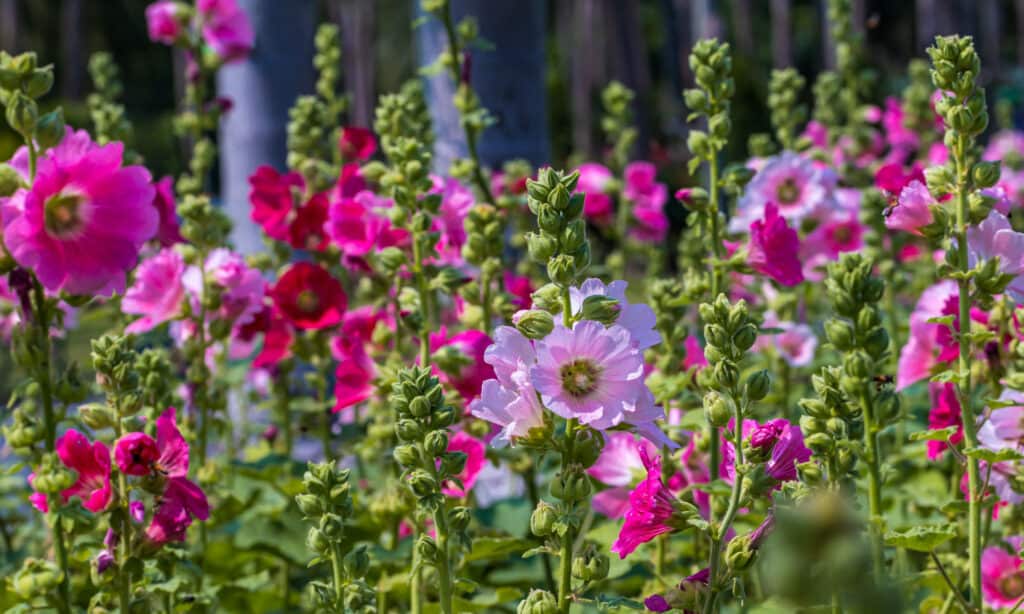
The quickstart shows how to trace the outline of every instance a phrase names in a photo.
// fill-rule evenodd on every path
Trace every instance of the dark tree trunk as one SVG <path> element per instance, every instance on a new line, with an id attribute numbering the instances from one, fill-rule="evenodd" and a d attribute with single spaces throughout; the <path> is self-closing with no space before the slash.
<path id="1" fill-rule="evenodd" d="M 508 159 L 525 158 L 535 165 L 548 163 L 550 154 L 545 87 L 546 2 L 542 0 L 523 0 L 516 2 L 495 2 L 491 0 L 451 0 L 453 17 L 457 22 L 467 15 L 475 16 L 479 24 L 480 36 L 494 45 L 494 50 L 471 50 L 471 83 L 482 103 L 497 118 L 497 124 L 484 131 L 480 137 L 479 152 L 483 164 L 495 168 Z M 445 73 L 427 78 L 427 93 L 437 136 L 434 155 L 434 169 L 447 172 L 452 159 L 466 155 L 466 145 L 458 114 L 452 103 L 453 84 L 449 74 Z M 448 44 L 444 29 L 436 19 L 429 17 L 416 33 L 421 63 L 431 63 Z"/>
<path id="2" fill-rule="evenodd" d="M 18 39 L 19 12 L 18 0 L 0 0 L 0 49 L 1 49 L 13 54 L 19 50 Z"/>
<path id="3" fill-rule="evenodd" d="M 363 127 L 371 127 L 377 97 L 375 80 L 376 66 L 374 49 L 376 20 L 375 0 L 346 0 L 341 3 L 339 19 L 342 30 L 344 72 L 343 80 L 351 97 L 349 112 L 349 123 Z"/>
<path id="4" fill-rule="evenodd" d="M 61 42 L 63 58 L 61 67 L 59 69 L 61 77 L 60 83 L 62 95 L 66 98 L 76 100 L 81 98 L 85 71 L 85 62 L 88 54 L 83 46 L 83 8 L 84 0 L 63 0 L 61 11 Z"/>
<path id="5" fill-rule="evenodd" d="M 1000 22 L 1001 17 L 999 4 L 991 0 L 978 2 L 976 6 L 979 35 L 978 40 L 980 47 L 979 51 L 982 62 L 982 76 L 986 83 L 998 81 L 1001 71 L 1000 45 L 1001 41 Z"/>
<path id="6" fill-rule="evenodd" d="M 598 65 L 602 57 L 598 50 L 597 41 L 598 15 L 599 9 L 597 0 L 576 0 L 572 17 L 569 23 L 574 25 L 571 53 L 571 103 L 574 152 L 592 158 L 597 152 L 595 147 L 593 114 L 595 89 L 600 86 L 596 80 Z"/>
<path id="7" fill-rule="evenodd" d="M 733 39 L 735 42 L 736 51 L 747 58 L 753 59 L 755 50 L 752 18 L 751 14 L 753 10 L 751 0 L 733 0 L 731 11 L 733 34 Z"/>
<path id="8" fill-rule="evenodd" d="M 250 15 L 255 33 L 255 49 L 246 60 L 226 66 L 217 74 L 218 93 L 231 99 L 234 106 L 222 122 L 220 129 L 221 196 L 225 207 L 235 225 L 233 237 L 236 247 L 244 252 L 259 251 L 262 247 L 259 230 L 249 218 L 248 178 L 259 165 L 268 164 L 281 170 L 285 167 L 288 112 L 298 95 L 312 91 L 313 77 L 312 59 L 316 0 L 239 0 L 239 4 Z"/>
<path id="9" fill-rule="evenodd" d="M 793 58 L 791 24 L 791 0 L 771 0 L 770 8 L 771 12 L 772 52 L 773 68 L 785 68 L 793 65 Z"/>
<path id="10" fill-rule="evenodd" d="M 953 28 L 953 9 L 950 0 L 916 0 L 917 44 L 917 53 L 923 55 L 928 47 L 933 44 L 935 36 L 941 34 L 950 34 Z M 958 25 L 957 29 L 961 29 Z"/>
<path id="11" fill-rule="evenodd" d="M 824 65 L 827 70 L 836 70 L 836 59 L 835 42 L 832 37 L 830 21 L 828 15 L 828 0 L 820 0 L 819 7 L 821 29 L 822 51 L 822 56 L 824 60 Z"/>
<path id="12" fill-rule="evenodd" d="M 637 142 L 633 154 L 642 158 L 646 157 L 651 134 L 650 110 L 653 106 L 652 78 L 646 55 L 646 47 L 635 3 L 613 1 L 605 23 L 607 32 L 617 32 L 619 44 L 617 49 L 613 48 L 613 76 L 635 92 L 633 108 L 634 120 L 638 133 Z"/>

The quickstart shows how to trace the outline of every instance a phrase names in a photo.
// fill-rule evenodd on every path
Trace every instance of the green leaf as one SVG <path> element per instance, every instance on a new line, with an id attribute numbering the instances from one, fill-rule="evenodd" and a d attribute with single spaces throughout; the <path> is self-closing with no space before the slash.
<path id="1" fill-rule="evenodd" d="M 890 531 L 885 534 L 885 544 L 919 552 L 930 552 L 940 545 L 956 537 L 956 527 L 951 524 L 933 525 L 916 526 L 909 529 L 894 531 Z"/>
<path id="2" fill-rule="evenodd" d="M 510 555 L 527 550 L 534 542 L 529 540 L 511 537 L 481 537 L 473 539 L 471 551 L 464 557 L 466 562 L 489 560 L 506 558 Z"/>
<path id="3" fill-rule="evenodd" d="M 953 500 L 955 501 L 950 501 L 944 504 L 940 507 L 940 511 L 944 514 L 958 515 L 965 513 L 969 510 L 969 504 L 967 501 L 959 500 Z"/>
<path id="4" fill-rule="evenodd" d="M 625 608 L 631 610 L 643 610 L 644 606 L 641 602 L 616 595 L 600 594 L 594 597 L 594 601 L 599 610 L 608 610 Z"/>
<path id="5" fill-rule="evenodd" d="M 522 555 L 522 558 L 526 559 L 537 555 L 547 553 L 545 554 L 555 555 L 559 554 L 558 551 L 550 547 L 542 545 L 525 551 Z"/>
<path id="6" fill-rule="evenodd" d="M 929 381 L 941 383 L 959 383 L 960 379 L 957 373 L 951 370 L 945 370 L 932 376 Z"/>
<path id="7" fill-rule="evenodd" d="M 954 435 L 957 431 L 959 427 L 954 425 L 940 429 L 922 431 L 910 434 L 908 439 L 913 442 L 922 441 L 945 441 Z"/>
<path id="8" fill-rule="evenodd" d="M 980 447 L 974 447 L 972 448 L 967 448 L 963 451 L 966 456 L 991 463 L 1010 461 L 1015 461 L 1024 459 L 1024 455 L 1012 448 L 1002 448 L 996 451 Z"/>
<path id="9" fill-rule="evenodd" d="M 985 405 L 994 410 L 1012 407 L 1019 407 L 1023 405 L 1019 400 L 1003 399 L 985 399 Z"/>

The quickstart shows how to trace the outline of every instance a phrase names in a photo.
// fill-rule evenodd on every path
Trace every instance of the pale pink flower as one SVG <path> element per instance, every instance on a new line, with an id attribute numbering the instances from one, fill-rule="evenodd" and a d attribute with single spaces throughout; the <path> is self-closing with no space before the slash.
<path id="1" fill-rule="evenodd" d="M 178 316 L 185 298 L 185 290 L 182 280 L 186 266 L 181 254 L 170 248 L 164 248 L 153 256 L 143 261 L 136 270 L 135 282 L 127 291 L 121 303 L 123 313 L 143 316 L 127 326 L 125 332 L 134 334 L 146 332 Z"/>
<path id="2" fill-rule="evenodd" d="M 529 371 L 535 363 L 535 353 L 532 342 L 512 327 L 502 326 L 495 330 L 494 343 L 485 351 L 484 360 L 494 368 L 496 378 L 483 382 L 480 397 L 470 403 L 469 410 L 472 415 L 502 427 L 491 443 L 497 448 L 506 445 L 516 438 L 526 436 L 530 429 L 543 426 L 543 406 L 530 380 Z"/>
<path id="3" fill-rule="evenodd" d="M 809 365 L 813 360 L 818 341 L 811 327 L 806 324 L 800 324 L 788 321 L 779 321 L 773 312 L 766 312 L 763 327 L 768 328 L 781 329 L 782 332 L 771 335 L 759 337 L 755 347 L 760 348 L 774 347 L 779 356 L 793 367 L 801 367 Z"/>
<path id="4" fill-rule="evenodd" d="M 585 194 L 584 207 L 584 214 L 587 219 L 598 225 L 607 225 L 614 221 L 614 208 L 612 198 L 607 192 L 609 182 L 614 178 L 611 172 L 607 167 L 597 163 L 583 163 L 577 168 L 580 174 L 577 186 L 577 192 Z"/>
<path id="5" fill-rule="evenodd" d="M 1021 550 L 1022 539 L 1019 535 L 1008 539 L 1009 543 L 985 548 L 981 556 L 982 576 L 982 591 L 986 604 L 995 609 L 1009 608 L 1014 606 L 1024 595 L 1024 561 L 1017 553 Z"/>
<path id="6" fill-rule="evenodd" d="M 987 161 L 995 161 L 1020 160 L 1024 155 L 1024 133 L 1016 130 L 1001 130 L 992 136 L 983 154 L 983 159 Z"/>
<path id="7" fill-rule="evenodd" d="M 626 298 L 627 281 L 617 280 L 605 285 L 601 280 L 594 278 L 589 278 L 578 287 L 570 287 L 570 294 L 573 315 L 578 315 L 582 308 L 584 300 L 591 296 L 606 296 L 618 301 L 619 314 L 614 323 L 628 330 L 637 349 L 644 350 L 661 343 L 661 335 L 656 329 L 656 317 L 652 309 L 648 305 L 640 303 L 630 303 Z"/>
<path id="8" fill-rule="evenodd" d="M 638 481 L 638 477 L 647 474 L 639 450 L 643 447 L 649 456 L 658 454 L 654 445 L 627 432 L 614 431 L 605 434 L 605 445 L 598 459 L 587 471 L 590 476 L 609 487 L 593 496 L 591 504 L 595 511 L 611 518 L 618 518 L 623 516 L 629 508 L 629 487 Z"/>
<path id="9" fill-rule="evenodd" d="M 208 256 L 205 263 L 205 273 L 211 283 L 220 286 L 220 309 L 212 315 L 217 319 L 237 325 L 243 325 L 251 321 L 263 308 L 263 300 L 266 293 L 266 283 L 259 271 L 248 266 L 243 256 L 224 248 L 219 248 L 212 251 Z M 198 266 L 190 266 L 183 275 L 183 284 L 196 304 L 194 308 L 198 311 L 198 301 L 202 299 L 204 287 L 203 273 Z"/>
<path id="10" fill-rule="evenodd" d="M 21 265 L 34 271 L 42 284 L 51 292 L 106 296 L 124 291 L 126 272 L 135 266 L 141 246 L 157 233 L 159 217 L 152 204 L 155 193 L 149 172 L 141 166 L 123 166 L 123 145 L 117 142 L 101 146 L 94 143 L 85 131 L 72 132 L 69 128 L 64 139 L 40 158 L 32 187 L 17 190 L 3 205 L 3 239 L 8 252 Z"/>
<path id="11" fill-rule="evenodd" d="M 1009 389 L 1005 389 L 1000 396 L 1000 400 L 1014 402 L 1020 404 L 990 410 L 987 418 L 982 419 L 978 432 L 979 443 L 984 447 L 994 451 L 1009 449 L 1024 452 L 1024 393 Z"/>
<path id="12" fill-rule="evenodd" d="M 1005 291 L 1018 303 L 1024 302 L 1024 239 L 1024 233 L 1015 232 L 1006 217 L 994 209 L 979 226 L 968 228 L 967 235 L 969 267 L 974 267 L 978 262 L 998 258 L 1000 272 L 1014 277 Z"/>
<path id="13" fill-rule="evenodd" d="M 767 160 L 764 166 L 747 185 L 739 201 L 737 213 L 730 222 L 729 229 L 734 232 L 743 232 L 754 222 L 766 216 L 766 208 L 772 203 L 782 217 L 795 223 L 815 213 L 819 208 L 830 210 L 835 208 L 835 176 L 827 169 L 817 167 L 812 161 L 798 154 L 786 151 Z"/>
<path id="14" fill-rule="evenodd" d="M 922 235 L 921 229 L 933 222 L 933 217 L 930 207 L 938 205 L 937 201 L 930 193 L 925 184 L 916 180 L 909 183 L 899 194 L 897 204 L 889 212 L 885 221 L 886 227 L 893 230 L 902 230 L 917 235 Z"/>
<path id="15" fill-rule="evenodd" d="M 930 376 L 933 368 L 940 363 L 952 360 L 958 353 L 958 348 L 948 328 L 942 324 L 929 322 L 928 320 L 944 316 L 957 314 L 958 288 L 953 280 L 943 280 L 925 290 L 910 316 L 910 336 L 905 345 L 901 348 L 897 371 L 896 389 L 901 390 L 914 383 Z"/>

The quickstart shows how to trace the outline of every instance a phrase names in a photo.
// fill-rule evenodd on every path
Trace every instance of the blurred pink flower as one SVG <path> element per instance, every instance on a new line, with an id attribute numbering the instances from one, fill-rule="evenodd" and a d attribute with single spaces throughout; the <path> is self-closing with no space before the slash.
<path id="1" fill-rule="evenodd" d="M 611 171 L 606 167 L 597 163 L 584 163 L 577 168 L 580 174 L 577 186 L 577 192 L 585 194 L 584 207 L 584 215 L 591 222 L 598 225 L 608 225 L 614 221 L 614 205 L 611 197 L 607 192 L 608 184 L 613 178 Z"/>
<path id="2" fill-rule="evenodd" d="M 122 313 L 143 316 L 127 326 L 124 332 L 136 334 L 149 331 L 163 323 L 173 319 L 179 315 L 185 298 L 185 290 L 182 279 L 186 266 L 181 254 L 170 248 L 165 248 L 143 261 L 136 270 L 135 281 L 128 289 L 121 303 Z"/>
<path id="3" fill-rule="evenodd" d="M 345 160 L 357 160 L 361 161 L 369 159 L 376 152 L 377 144 L 373 132 L 365 128 L 354 126 L 345 126 L 342 130 L 339 139 L 339 149 L 342 155 Z"/>
<path id="4" fill-rule="evenodd" d="M 623 516 L 629 508 L 629 487 L 637 481 L 638 477 L 645 475 L 646 470 L 639 451 L 643 447 L 649 456 L 658 454 L 654 445 L 627 432 L 610 432 L 605 435 L 605 445 L 595 464 L 586 470 L 589 476 L 610 487 L 592 496 L 591 504 L 595 511 L 611 518 L 618 518 Z"/>
<path id="5" fill-rule="evenodd" d="M 578 286 L 570 287 L 571 306 L 573 315 L 580 315 L 585 299 L 591 296 L 605 296 L 617 300 L 619 312 L 615 323 L 628 331 L 635 346 L 641 351 L 661 343 L 661 335 L 656 329 L 656 317 L 653 310 L 648 305 L 641 303 L 630 303 L 626 297 L 627 281 L 618 280 L 606 285 L 598 278 L 589 278 Z"/>
<path id="6" fill-rule="evenodd" d="M 467 496 L 473 488 L 486 460 L 485 455 L 486 446 L 483 442 L 462 431 L 453 434 L 449 441 L 447 452 L 463 452 L 466 456 L 466 463 L 462 472 L 456 477 L 462 483 L 461 488 L 455 481 L 446 481 L 441 490 L 446 496 L 458 498 Z"/>
<path id="7" fill-rule="evenodd" d="M 958 427 L 953 435 L 949 438 L 949 442 L 932 440 L 927 442 L 927 455 L 930 460 L 935 460 L 941 457 L 944 451 L 948 449 L 950 444 L 959 445 L 963 440 L 964 436 L 961 418 L 961 407 L 956 394 L 956 388 L 954 384 L 948 382 L 944 383 L 932 382 L 929 386 L 929 395 L 931 399 L 931 407 L 928 418 L 928 430 L 939 430 L 952 426 Z"/>
<path id="8" fill-rule="evenodd" d="M 886 227 L 893 230 L 902 230 L 917 235 L 922 235 L 921 229 L 933 222 L 933 217 L 930 207 L 938 205 L 937 201 L 930 193 L 925 184 L 915 179 L 899 192 L 898 201 L 888 214 L 885 221 Z"/>
<path id="9" fill-rule="evenodd" d="M 769 202 L 765 207 L 763 220 L 756 220 L 750 224 L 750 242 L 747 262 L 755 270 L 770 277 L 782 285 L 795 286 L 804 280 L 799 258 L 800 244 L 796 231 L 789 227 L 784 218 L 779 215 L 778 208 Z"/>
<path id="10" fill-rule="evenodd" d="M 254 32 L 248 16 L 238 5 L 236 0 L 197 0 L 196 7 L 199 14 L 203 39 L 226 64 L 244 59 L 252 51 L 254 44 Z"/>
<path id="11" fill-rule="evenodd" d="M 174 45 L 183 33 L 183 27 L 179 10 L 179 4 L 171 0 L 160 0 L 149 5 L 145 11 L 148 34 L 151 41 L 162 43 L 166 45 Z"/>
<path id="12" fill-rule="evenodd" d="M 153 204 L 159 214 L 159 224 L 156 238 L 163 247 L 169 247 L 177 243 L 185 242 L 180 233 L 180 228 L 176 210 L 176 203 L 173 188 L 173 177 L 167 176 L 154 183 L 155 195 Z"/>
<path id="13" fill-rule="evenodd" d="M 1007 539 L 1008 544 L 1001 544 L 985 548 L 981 556 L 982 576 L 982 592 L 986 603 L 991 607 L 997 609 L 1013 607 L 1024 595 L 1024 562 L 1018 554 L 1022 546 L 1022 538 L 1018 536 Z M 1008 551 L 1007 546 L 1014 552 Z"/>
<path id="14" fill-rule="evenodd" d="M 447 329 L 443 327 L 438 331 L 430 336 L 431 353 L 445 346 L 451 346 L 467 358 L 469 362 L 460 369 L 459 373 L 453 374 L 441 371 L 440 376 L 441 381 L 455 388 L 467 402 L 479 396 L 483 382 L 495 376 L 494 370 L 485 360 L 485 352 L 492 343 L 491 338 L 479 330 L 466 330 L 447 338 Z"/>
<path id="15" fill-rule="evenodd" d="M 814 214 L 818 209 L 831 210 L 836 209 L 835 196 L 836 177 L 827 169 L 818 167 L 809 159 L 795 153 L 786 151 L 767 160 L 764 166 L 747 185 L 739 201 L 737 213 L 730 222 L 729 229 L 734 232 L 742 232 L 755 222 L 767 216 L 767 207 L 772 206 L 780 216 L 794 223 Z"/>

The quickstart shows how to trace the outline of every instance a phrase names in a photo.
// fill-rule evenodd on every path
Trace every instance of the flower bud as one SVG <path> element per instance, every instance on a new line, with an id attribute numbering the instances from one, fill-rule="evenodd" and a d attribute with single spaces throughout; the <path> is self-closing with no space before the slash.
<path id="1" fill-rule="evenodd" d="M 531 299 L 535 308 L 543 310 L 553 314 L 558 314 L 561 310 L 561 290 L 557 285 L 549 283 L 534 291 L 531 295 Z"/>
<path id="2" fill-rule="evenodd" d="M 557 514 L 555 508 L 545 501 L 540 501 L 532 513 L 530 519 L 530 524 L 531 532 L 536 536 L 543 537 L 551 533 L 553 526 L 557 519 Z"/>
<path id="3" fill-rule="evenodd" d="M 24 90 L 29 97 L 36 99 L 40 98 L 49 92 L 53 85 L 54 81 L 54 75 L 51 67 L 45 67 L 45 68 L 33 70 L 31 75 L 23 83 Z"/>
<path id="4" fill-rule="evenodd" d="M 753 561 L 754 557 L 754 552 L 750 547 L 750 540 L 749 535 L 744 535 L 733 538 L 726 547 L 725 558 L 729 567 L 734 573 L 742 571 L 748 568 Z"/>
<path id="5" fill-rule="evenodd" d="M 529 339 L 541 339 L 547 336 L 553 330 L 554 324 L 553 316 L 546 311 L 538 309 L 532 309 L 525 312 L 520 315 L 515 323 L 516 329 Z"/>
<path id="6" fill-rule="evenodd" d="M 32 599 L 46 595 L 60 584 L 64 576 L 60 568 L 54 563 L 48 561 L 28 558 L 18 572 L 14 574 L 11 584 L 15 592 L 26 599 Z"/>
<path id="7" fill-rule="evenodd" d="M 556 252 L 558 248 L 558 241 L 552 235 L 543 233 L 528 233 L 526 237 L 528 251 L 531 259 L 539 264 L 545 264 Z"/>
<path id="8" fill-rule="evenodd" d="M 419 497 L 426 497 L 436 493 L 439 489 L 436 480 L 423 470 L 416 470 L 411 473 L 408 478 L 408 482 L 414 494 Z"/>
<path id="9" fill-rule="evenodd" d="M 845 373 L 849 376 L 855 378 L 864 379 L 869 376 L 870 366 L 870 359 L 862 352 L 858 351 L 850 354 L 845 357 L 843 365 Z"/>
<path id="10" fill-rule="evenodd" d="M 721 388 L 730 389 L 738 383 L 739 373 L 737 366 L 729 360 L 725 360 L 715 365 L 713 371 L 715 380 Z"/>
<path id="11" fill-rule="evenodd" d="M 562 249 L 566 252 L 574 252 L 583 246 L 587 240 L 585 220 L 579 219 L 575 219 L 567 224 L 561 234 L 561 243 Z"/>
<path id="12" fill-rule="evenodd" d="M 618 318 L 621 311 L 621 307 L 618 300 L 604 295 L 591 295 L 584 299 L 581 312 L 582 318 L 586 320 L 593 320 L 609 326 L 615 323 Z"/>
<path id="13" fill-rule="evenodd" d="M 716 427 L 723 427 L 727 425 L 731 417 L 731 412 L 727 402 L 717 391 L 710 391 L 703 397 L 703 405 L 706 419 L 711 426 Z"/>
<path id="14" fill-rule="evenodd" d="M 18 91 L 14 91 L 7 102 L 6 119 L 11 128 L 26 138 L 32 138 L 38 117 L 38 109 L 35 101 Z"/>
<path id="15" fill-rule="evenodd" d="M 409 412 L 415 417 L 422 418 L 430 415 L 432 407 L 428 399 L 423 396 L 416 396 L 409 402 Z"/>
<path id="16" fill-rule="evenodd" d="M 65 137 L 65 126 L 62 108 L 57 109 L 41 116 L 37 121 L 35 133 L 37 144 L 44 149 L 48 149 L 57 145 Z"/>
<path id="17" fill-rule="evenodd" d="M 83 423 L 92 429 L 101 429 L 113 426 L 113 417 L 111 411 L 107 406 L 96 403 L 90 403 L 79 406 L 79 415 Z"/>
<path id="18" fill-rule="evenodd" d="M 604 446 L 605 440 L 599 431 L 588 429 L 579 430 L 575 435 L 575 445 L 573 451 L 573 460 L 585 468 L 592 466 L 600 455 Z"/>
<path id="19" fill-rule="evenodd" d="M 10 196 L 16 191 L 24 185 L 21 175 L 12 167 L 8 164 L 4 163 L 0 163 L 0 198 L 5 198 Z"/>
<path id="20" fill-rule="evenodd" d="M 365 544 L 361 544 L 357 546 L 344 557 L 343 564 L 345 570 L 350 578 L 360 578 L 366 575 L 370 565 L 370 561 Z"/>
<path id="21" fill-rule="evenodd" d="M 417 441 L 423 436 L 423 427 L 419 421 L 407 419 L 401 419 L 396 423 L 395 430 L 396 434 L 401 441 Z"/>
<path id="22" fill-rule="evenodd" d="M 435 563 L 438 555 L 438 549 L 435 541 L 429 536 L 425 534 L 421 534 L 416 544 L 417 553 L 419 554 L 420 560 L 426 563 L 431 564 Z"/>
<path id="23" fill-rule="evenodd" d="M 563 184 L 558 184 L 552 189 L 548 195 L 548 201 L 557 211 L 564 211 L 568 206 L 570 195 Z"/>
<path id="24" fill-rule="evenodd" d="M 453 531 L 465 531 L 471 520 L 472 516 L 468 508 L 462 506 L 451 509 L 448 513 L 448 517 L 450 526 Z"/>
<path id="25" fill-rule="evenodd" d="M 746 391 L 748 399 L 752 401 L 758 401 L 766 397 L 770 387 L 771 381 L 767 371 L 762 369 L 754 373 L 748 378 Z"/>
<path id="26" fill-rule="evenodd" d="M 558 609 L 557 600 L 554 595 L 545 590 L 539 589 L 533 589 L 526 598 L 517 605 L 517 614 L 558 614 Z"/>
<path id="27" fill-rule="evenodd" d="M 425 441 L 425 448 L 428 454 L 433 457 L 439 457 L 447 451 L 449 443 L 449 436 L 446 430 L 441 429 L 428 432 Z"/>
<path id="28" fill-rule="evenodd" d="M 826 335 L 829 341 L 838 351 L 842 352 L 849 351 L 852 347 L 854 335 L 853 327 L 847 321 L 836 319 L 831 319 L 826 321 L 825 326 Z"/>
<path id="29" fill-rule="evenodd" d="M 547 273 L 552 282 L 563 287 L 570 285 L 574 279 L 576 274 L 576 267 L 572 256 L 565 254 L 559 254 L 548 261 L 547 266 Z"/>
<path id="30" fill-rule="evenodd" d="M 316 527 L 311 527 L 308 533 L 306 542 L 308 547 L 315 552 L 319 553 L 323 553 L 329 549 L 330 544 L 325 535 Z"/>

